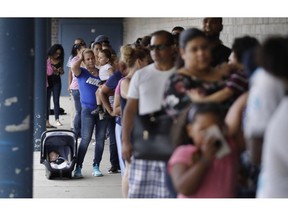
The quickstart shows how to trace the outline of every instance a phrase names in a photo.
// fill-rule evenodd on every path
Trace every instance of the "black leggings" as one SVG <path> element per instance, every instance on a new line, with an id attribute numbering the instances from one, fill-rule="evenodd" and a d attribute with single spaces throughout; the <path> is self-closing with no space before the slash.
<path id="1" fill-rule="evenodd" d="M 55 82 L 51 87 L 50 84 L 47 88 L 47 114 L 46 119 L 49 120 L 50 109 L 50 105 L 51 95 L 53 92 L 53 96 L 54 110 L 55 120 L 58 119 L 59 119 L 60 109 L 60 105 L 59 100 L 60 102 L 61 85 L 61 79 L 60 82 Z"/>

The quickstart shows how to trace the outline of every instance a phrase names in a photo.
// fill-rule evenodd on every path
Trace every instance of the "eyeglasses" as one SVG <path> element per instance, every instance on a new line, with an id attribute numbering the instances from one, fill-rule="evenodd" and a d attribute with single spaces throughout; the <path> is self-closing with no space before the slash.
<path id="1" fill-rule="evenodd" d="M 149 45 L 149 49 L 152 51 L 155 50 L 160 51 L 164 50 L 172 45 L 166 44 L 160 44 L 158 45 Z"/>

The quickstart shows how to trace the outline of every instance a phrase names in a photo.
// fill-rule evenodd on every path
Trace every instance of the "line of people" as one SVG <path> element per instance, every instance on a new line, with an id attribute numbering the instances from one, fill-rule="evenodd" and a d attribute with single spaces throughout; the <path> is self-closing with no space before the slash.
<path id="1" fill-rule="evenodd" d="M 285 151 L 285 122 L 284 114 L 286 106 L 285 95 L 285 82 L 280 79 L 286 80 L 286 61 L 288 50 L 287 38 L 282 37 L 268 38 L 262 45 L 255 37 L 245 36 L 234 39 L 231 50 L 221 43 L 220 34 L 223 28 L 222 18 L 204 18 L 203 29 L 175 27 L 171 32 L 161 30 L 137 39 L 133 44 L 126 44 L 121 47 L 119 60 L 111 50 L 104 51 L 101 42 L 107 43 L 105 36 L 101 35 L 92 45 L 92 49 L 84 49 L 84 46 L 77 46 L 75 57 L 71 62 L 71 72 L 73 79 L 77 79 L 80 97 L 75 94 L 75 107 L 81 103 L 81 119 L 77 108 L 78 117 L 74 121 L 74 129 L 81 138 L 74 178 L 82 178 L 82 166 L 94 129 L 96 143 L 95 148 L 92 175 L 98 177 L 103 175 L 100 169 L 106 133 L 110 135 L 110 158 L 111 166 L 110 173 L 116 173 L 120 168 L 122 176 L 122 187 L 123 197 L 134 198 L 154 198 L 197 197 L 201 198 L 262 197 L 283 197 L 288 196 L 285 181 L 286 174 Z M 167 133 L 171 138 L 174 150 L 169 160 L 151 160 L 135 157 L 133 141 L 139 137 L 133 137 L 134 120 L 137 116 L 150 115 L 162 111 L 173 120 L 171 128 Z M 143 131 L 143 137 L 149 137 L 148 131 Z M 277 145 L 272 141 L 277 140 Z"/>

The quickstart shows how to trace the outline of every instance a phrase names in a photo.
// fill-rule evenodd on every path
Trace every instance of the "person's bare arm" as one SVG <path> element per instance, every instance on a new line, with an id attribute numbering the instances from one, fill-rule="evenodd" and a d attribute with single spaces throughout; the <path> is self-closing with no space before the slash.
<path id="1" fill-rule="evenodd" d="M 232 105 L 229 109 L 227 114 L 225 118 L 225 122 L 227 127 L 227 134 L 229 137 L 233 137 L 237 144 L 238 150 L 238 152 L 243 152 L 246 148 L 246 143 L 244 137 L 242 125 L 244 124 L 242 123 L 243 117 L 243 112 L 245 107 L 247 103 L 248 93 L 243 93 Z"/>
<path id="2" fill-rule="evenodd" d="M 205 141 L 206 142 L 202 144 L 201 149 L 202 154 L 201 158 L 195 161 L 191 166 L 187 166 L 186 164 L 176 164 L 172 166 L 171 175 L 173 183 L 177 192 L 183 194 L 187 196 L 194 194 L 197 191 L 205 176 L 209 167 L 213 160 L 217 149 L 216 148 L 214 144 L 215 140 L 214 139 L 210 139 Z"/>
<path id="3" fill-rule="evenodd" d="M 122 121 L 122 153 L 123 159 L 129 162 L 132 155 L 132 146 L 131 141 L 130 139 L 132 130 L 134 123 L 134 118 L 137 113 L 138 109 L 138 99 L 136 99 L 128 98 L 127 103 L 124 110 Z"/>
<path id="4" fill-rule="evenodd" d="M 194 166 L 190 167 L 187 166 L 183 164 L 177 164 L 172 167 L 171 171 L 171 175 L 173 183 L 174 186 L 177 192 L 182 194 L 186 196 L 188 196 L 196 192 L 206 173 L 209 166 L 210 162 L 200 159 Z"/>
<path id="5" fill-rule="evenodd" d="M 81 73 L 80 65 L 81 65 L 83 58 L 82 56 L 81 58 L 80 58 L 71 65 L 71 70 L 74 74 L 77 78 Z"/>
<path id="6" fill-rule="evenodd" d="M 71 68 L 69 68 L 68 77 L 68 91 L 70 91 L 70 86 L 72 82 L 73 77 L 72 74 Z"/>
<path id="7" fill-rule="evenodd" d="M 193 91 L 193 90 L 188 93 L 192 101 L 197 102 L 222 102 L 230 98 L 233 94 L 233 90 L 227 87 L 223 88 L 223 89 L 216 92 L 210 95 L 206 96 L 199 95 L 196 91 Z"/>
<path id="8" fill-rule="evenodd" d="M 114 94 L 114 90 L 111 89 L 104 84 L 102 87 L 100 93 L 99 91 L 100 98 L 102 102 L 103 107 L 106 109 L 109 114 L 109 115 L 114 116 L 115 116 L 114 111 L 113 113 L 113 109 L 109 101 L 109 96 L 113 95 Z"/>
<path id="9" fill-rule="evenodd" d="M 120 95 L 118 94 L 114 94 L 114 98 L 113 109 L 115 116 L 121 116 L 121 110 L 120 99 Z"/>
<path id="10" fill-rule="evenodd" d="M 111 77 L 114 73 L 114 69 L 113 68 L 109 68 L 108 71 L 108 72 Z"/>
<path id="11" fill-rule="evenodd" d="M 240 129 L 242 124 L 243 112 L 246 105 L 247 104 L 248 92 L 244 93 L 232 104 L 232 105 L 229 109 L 227 114 L 225 118 L 225 122 L 227 126 L 229 133 L 230 136 L 232 136 L 236 134 L 239 129 Z"/>

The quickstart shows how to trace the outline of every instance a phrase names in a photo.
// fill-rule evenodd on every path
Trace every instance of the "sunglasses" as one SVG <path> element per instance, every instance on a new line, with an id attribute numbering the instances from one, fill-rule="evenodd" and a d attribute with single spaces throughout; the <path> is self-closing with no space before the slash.
<path id="1" fill-rule="evenodd" d="M 164 50 L 172 45 L 165 44 L 161 44 L 159 45 L 149 45 L 149 49 L 152 51 L 155 50 L 160 51 Z"/>

